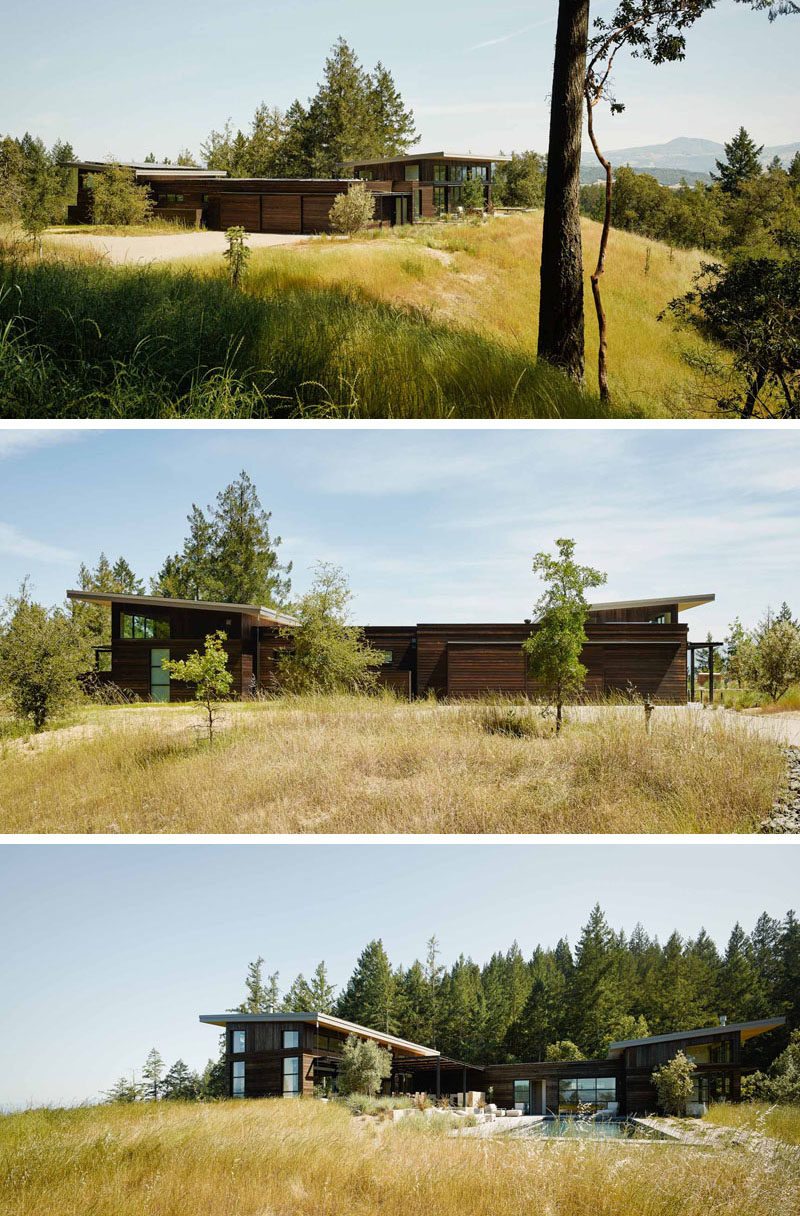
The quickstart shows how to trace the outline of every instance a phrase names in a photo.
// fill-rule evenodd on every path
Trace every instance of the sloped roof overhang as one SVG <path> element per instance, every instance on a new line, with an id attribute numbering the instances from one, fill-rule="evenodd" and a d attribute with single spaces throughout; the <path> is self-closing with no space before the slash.
<path id="1" fill-rule="evenodd" d="M 181 608 L 222 612 L 238 612 L 258 616 L 261 623 L 266 624 L 299 625 L 298 619 L 287 613 L 261 605 L 218 602 L 105 592 L 95 592 L 79 590 L 67 590 L 67 598 L 74 601 L 91 603 L 107 606 L 116 603 L 132 607 L 153 608 Z"/>

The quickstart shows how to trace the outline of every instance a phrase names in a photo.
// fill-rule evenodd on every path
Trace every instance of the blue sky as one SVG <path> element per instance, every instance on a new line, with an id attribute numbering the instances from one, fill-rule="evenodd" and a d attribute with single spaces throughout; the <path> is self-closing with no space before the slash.
<path id="1" fill-rule="evenodd" d="M 422 150 L 506 151 L 531 147 L 545 151 L 557 0 L 501 0 L 491 5 L 474 0 L 439 5 L 407 0 L 401 11 L 364 0 L 241 0 L 230 11 L 211 0 L 177 0 L 169 5 L 145 0 L 133 7 L 84 0 L 79 12 L 57 0 L 29 0 L 27 4 L 5 5 L 0 56 L 0 109 L 4 129 L 19 136 L 28 128 L 51 140 L 69 136 L 81 157 L 142 158 L 147 152 L 173 156 L 185 144 L 196 152 L 212 127 L 220 128 L 228 116 L 243 127 L 261 100 L 284 108 L 297 96 L 304 100 L 315 91 L 327 51 L 338 35 L 345 36 L 369 68 L 380 58 L 391 68 L 406 100 L 415 109 Z M 800 19 L 790 17 L 772 24 L 744 4 L 722 0 L 690 33 L 686 62 L 657 68 L 627 58 L 615 71 L 616 92 L 629 106 L 624 115 L 597 122 L 607 149 L 659 141 L 682 135 L 724 140 L 743 124 L 766 145 L 800 140 L 798 58 Z M 595 0 L 593 16 L 613 12 L 611 0 Z"/>
<path id="2" fill-rule="evenodd" d="M 638 921 L 663 942 L 673 929 L 692 937 L 703 925 L 722 948 L 737 918 L 749 932 L 762 910 L 779 919 L 797 902 L 797 850 L 785 842 L 766 839 L 756 842 L 625 843 L 621 842 L 498 844 L 477 843 L 191 844 L 6 844 L 0 847 L 0 920 L 7 928 L 3 950 L 3 996 L 0 1006 L 0 1106 L 92 1100 L 124 1071 L 138 1068 L 153 1044 L 170 1064 L 179 1056 L 198 1068 L 216 1051 L 216 1030 L 197 1023 L 199 1013 L 218 1013 L 242 1000 L 246 963 L 261 954 L 286 988 L 299 970 L 308 975 L 322 957 L 336 986 L 345 983 L 360 951 L 372 937 L 381 937 L 393 963 L 408 965 L 424 954 L 425 942 L 435 932 L 448 965 L 462 951 L 481 963 L 517 938 L 526 958 L 536 944 L 553 945 L 564 934 L 574 944 L 593 904 L 600 901 L 612 926 L 630 931 Z"/>
<path id="3" fill-rule="evenodd" d="M 201 429 L 182 424 L 180 429 L 0 429 L 0 598 L 29 574 L 39 599 L 56 604 L 75 583 L 81 559 L 93 565 L 102 549 L 112 558 L 122 553 L 140 575 L 149 579 L 167 554 L 181 546 L 192 501 L 204 506 L 243 468 L 249 472 L 282 540 L 281 555 L 295 562 L 294 591 L 306 590 L 318 559 L 342 565 L 354 591 L 353 619 L 360 624 L 521 620 L 529 615 L 540 589 L 531 572 L 531 556 L 564 535 L 577 539 L 579 558 L 609 573 L 594 598 L 607 600 L 715 592 L 717 602 L 686 613 L 692 637 L 722 636 L 735 614 L 753 624 L 768 604 L 777 608 L 784 599 L 800 614 L 798 519 L 800 515 L 800 430 L 673 428 L 383 428 Z"/>

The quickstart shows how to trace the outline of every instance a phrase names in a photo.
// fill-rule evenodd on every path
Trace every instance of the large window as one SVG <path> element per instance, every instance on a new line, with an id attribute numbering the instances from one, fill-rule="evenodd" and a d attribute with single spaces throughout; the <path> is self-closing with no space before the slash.
<path id="1" fill-rule="evenodd" d="M 446 187 L 442 185 L 433 186 L 433 202 L 435 211 L 437 216 L 446 212 Z"/>
<path id="2" fill-rule="evenodd" d="M 732 1045 L 730 1039 L 714 1043 L 688 1045 L 686 1053 L 688 1058 L 698 1064 L 730 1063 L 732 1059 Z"/>
<path id="3" fill-rule="evenodd" d="M 411 165 L 407 163 L 404 167 L 404 179 L 407 181 L 419 181 L 420 177 L 420 170 L 418 164 Z"/>
<path id="4" fill-rule="evenodd" d="M 120 636 L 124 639 L 165 639 L 170 637 L 170 624 L 168 618 L 122 613 L 120 625 Z"/>
<path id="5" fill-rule="evenodd" d="M 232 1034 L 232 1053 L 241 1053 L 245 1052 L 245 1030 L 235 1030 Z"/>
<path id="6" fill-rule="evenodd" d="M 732 1078 L 728 1075 L 711 1073 L 695 1076 L 692 1080 L 692 1092 L 691 1101 L 704 1103 L 707 1105 L 713 1102 L 729 1101 L 732 1097 Z"/>
<path id="7" fill-rule="evenodd" d="M 434 164 L 433 177 L 434 182 L 446 182 L 448 179 L 448 166 L 443 163 Z"/>
<path id="8" fill-rule="evenodd" d="M 285 1050 L 290 1049 L 295 1049 L 299 1047 L 299 1031 L 295 1030 L 283 1030 L 283 1047 Z"/>
<path id="9" fill-rule="evenodd" d="M 244 1061 L 234 1061 L 232 1067 L 232 1097 L 243 1097 L 245 1092 L 245 1065 Z"/>
<path id="10" fill-rule="evenodd" d="M 559 1110 L 568 1112 L 577 1110 L 579 1104 L 602 1108 L 616 1100 L 616 1081 L 615 1077 L 603 1078 L 588 1077 L 586 1078 L 562 1079 L 559 1083 Z"/>
<path id="11" fill-rule="evenodd" d="M 530 1081 L 526 1081 L 514 1080 L 514 1108 L 520 1110 L 525 1114 L 530 1114 L 531 1098 L 531 1085 Z"/>
<path id="12" fill-rule="evenodd" d="M 168 702 L 170 698 L 170 676 L 168 671 L 163 668 L 162 661 L 170 659 L 170 653 L 168 649 L 155 648 L 150 651 L 150 684 L 151 700 L 161 702 Z"/>
<path id="13" fill-rule="evenodd" d="M 299 1096 L 299 1057 L 285 1057 L 283 1061 L 283 1097 Z"/>

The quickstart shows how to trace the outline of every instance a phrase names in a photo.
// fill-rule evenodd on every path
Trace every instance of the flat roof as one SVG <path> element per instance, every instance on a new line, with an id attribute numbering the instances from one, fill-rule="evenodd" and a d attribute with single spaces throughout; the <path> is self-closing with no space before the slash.
<path id="1" fill-rule="evenodd" d="M 433 160 L 442 159 L 467 163 L 506 162 L 510 158 L 495 154 L 476 155 L 471 153 L 439 151 L 435 152 L 420 152 L 403 156 L 386 156 L 368 159 L 353 158 L 341 163 L 347 165 L 367 165 L 401 163 L 411 163 L 421 160 Z"/>
<path id="2" fill-rule="evenodd" d="M 162 173 L 186 176 L 195 176 L 219 178 L 227 178 L 227 170 L 204 169 L 198 166 L 187 166 L 138 162 L 127 160 L 100 161 L 96 160 L 75 160 L 67 163 L 67 167 L 81 169 L 102 169 L 112 164 L 117 164 L 123 167 L 150 173 Z"/>
<path id="3" fill-rule="evenodd" d="M 698 1029 L 651 1036 L 614 1042 L 609 1045 L 608 1051 L 610 1055 L 630 1047 L 677 1040 L 702 1037 L 714 1033 L 740 1033 L 742 1041 L 783 1025 L 787 1022 L 784 1016 L 775 1017 L 748 1022 L 723 1025 L 719 1023 L 714 1026 Z"/>
<path id="4" fill-rule="evenodd" d="M 676 595 L 652 598 L 594 603 L 589 605 L 589 611 L 596 611 L 635 608 L 642 607 L 657 607 L 677 604 L 678 610 L 682 611 L 715 601 L 715 594 L 711 593 L 680 596 Z"/>
<path id="5" fill-rule="evenodd" d="M 223 1014 L 207 1015 L 199 1015 L 200 1023 L 224 1026 L 231 1022 L 257 1023 L 262 1022 L 303 1022 L 352 1033 L 384 1043 L 423 1058 L 437 1058 L 441 1054 L 433 1049 L 331 1015 L 319 1012 L 271 1013 L 244 1014 L 230 1011 Z"/>
<path id="6" fill-rule="evenodd" d="M 164 607 L 187 608 L 214 611 L 225 611 L 240 612 L 256 615 L 268 623 L 292 625 L 299 625 L 299 620 L 291 615 L 269 607 L 259 605 L 218 602 L 105 592 L 95 592 L 79 590 L 68 590 L 66 594 L 69 600 L 99 604 L 109 606 L 114 602 L 134 607 Z"/>

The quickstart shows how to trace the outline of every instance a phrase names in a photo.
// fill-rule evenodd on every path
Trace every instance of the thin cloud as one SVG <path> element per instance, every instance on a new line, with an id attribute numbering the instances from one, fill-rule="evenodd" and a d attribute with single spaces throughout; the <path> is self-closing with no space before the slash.
<path id="1" fill-rule="evenodd" d="M 529 24 L 513 32 L 483 41 L 466 48 L 466 53 L 485 48 L 501 44 L 522 35 L 533 29 L 554 24 L 556 18 L 550 18 Z"/>
<path id="2" fill-rule="evenodd" d="M 21 557 L 40 562 L 64 564 L 75 564 L 80 558 L 74 551 L 44 543 L 25 535 L 13 525 L 0 522 L 0 553 L 9 556 Z"/>
<path id="3" fill-rule="evenodd" d="M 0 428 L 0 458 L 8 458 L 24 454 L 32 450 L 64 442 L 70 442 L 77 437 L 78 432 L 58 428 L 17 430 L 9 428 Z"/>

